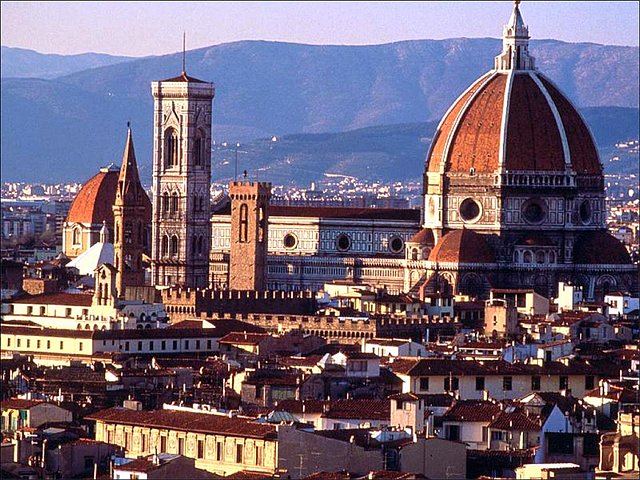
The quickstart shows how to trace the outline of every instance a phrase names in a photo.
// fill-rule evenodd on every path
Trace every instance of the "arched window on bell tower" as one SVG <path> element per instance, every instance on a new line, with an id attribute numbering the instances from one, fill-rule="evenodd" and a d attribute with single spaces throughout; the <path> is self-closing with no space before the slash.
<path id="1" fill-rule="evenodd" d="M 178 147 L 179 143 L 177 131 L 173 128 L 170 128 L 165 131 L 165 164 L 167 168 L 177 166 L 178 162 Z"/>
<path id="2" fill-rule="evenodd" d="M 169 237 L 165 234 L 162 238 L 161 253 L 164 258 L 168 255 L 169 243 Z"/>
<path id="3" fill-rule="evenodd" d="M 173 257 L 178 256 L 179 246 L 179 240 L 177 235 L 173 235 L 171 238 L 171 250 L 170 255 Z"/>
<path id="4" fill-rule="evenodd" d="M 244 203 L 240 205 L 239 216 L 239 243 L 246 243 L 248 240 L 248 204 Z"/>
<path id="5" fill-rule="evenodd" d="M 174 192 L 171 197 L 171 201 L 170 214 L 173 215 L 177 213 L 178 211 L 178 201 L 179 197 L 177 192 Z"/>
<path id="6" fill-rule="evenodd" d="M 196 132 L 196 136 L 194 142 L 194 165 L 199 166 L 204 165 L 205 161 L 205 137 L 202 131 L 199 128 Z"/>
<path id="7" fill-rule="evenodd" d="M 162 196 L 162 211 L 165 216 L 169 213 L 170 206 L 170 202 L 169 195 L 166 191 Z"/>

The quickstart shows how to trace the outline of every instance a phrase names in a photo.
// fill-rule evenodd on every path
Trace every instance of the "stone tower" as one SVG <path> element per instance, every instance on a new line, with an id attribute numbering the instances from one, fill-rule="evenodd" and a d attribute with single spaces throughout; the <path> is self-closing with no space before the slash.
<path id="1" fill-rule="evenodd" d="M 183 71 L 179 77 L 151 83 L 154 100 L 153 210 L 152 223 L 152 278 L 154 285 L 166 285 L 177 284 L 189 287 L 208 287 L 210 235 L 210 204 L 212 99 L 215 93 L 213 84 L 190 77 Z"/>
<path id="2" fill-rule="evenodd" d="M 115 286 L 119 297 L 124 297 L 126 287 L 143 285 L 145 281 L 144 269 L 142 265 L 142 256 L 145 249 L 147 230 L 147 217 L 149 201 L 140 181 L 133 143 L 131 130 L 129 127 L 123 158 L 116 189 L 116 194 L 113 207 L 114 223 L 114 263 L 117 270 Z"/>
<path id="3" fill-rule="evenodd" d="M 233 182 L 230 186 L 229 194 L 231 201 L 231 229 L 229 275 L 229 290 L 253 290 L 257 291 L 266 290 L 266 276 L 268 233 L 268 210 L 271 193 L 271 184 L 262 182 Z"/>

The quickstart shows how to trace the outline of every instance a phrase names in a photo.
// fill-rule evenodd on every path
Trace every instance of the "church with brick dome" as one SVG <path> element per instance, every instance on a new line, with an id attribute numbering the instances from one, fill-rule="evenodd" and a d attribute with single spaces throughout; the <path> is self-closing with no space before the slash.
<path id="1" fill-rule="evenodd" d="M 579 112 L 553 82 L 536 69 L 535 62 L 529 51 L 529 33 L 519 8 L 519 2 L 515 2 L 512 15 L 504 29 L 502 51 L 495 59 L 494 68 L 475 81 L 450 107 L 439 124 L 426 160 L 423 196 L 423 231 L 408 243 L 405 289 L 426 294 L 447 289 L 454 293 L 485 296 L 490 288 L 534 288 L 541 294 L 553 296 L 558 281 L 570 281 L 584 286 L 587 299 L 595 299 L 614 289 L 637 290 L 637 271 L 623 245 L 607 232 L 603 170 L 593 136 Z"/>
<path id="2" fill-rule="evenodd" d="M 531 288 L 546 296 L 554 296 L 559 281 L 583 285 L 586 300 L 595 300 L 612 290 L 638 291 L 638 272 L 625 247 L 607 232 L 603 166 L 592 134 L 578 110 L 549 78 L 537 69 L 529 48 L 529 33 L 516 0 L 509 23 L 504 27 L 502 52 L 496 57 L 493 68 L 470 85 L 446 112 L 438 126 L 425 162 L 422 210 L 291 207 L 269 205 L 268 183 L 234 182 L 230 188 L 230 203 L 213 212 L 209 203 L 214 85 L 185 74 L 151 84 L 154 101 L 153 208 L 140 186 L 130 132 L 121 171 L 104 169 L 84 186 L 74 202 L 65 225 L 65 254 L 74 258 L 98 240 L 104 222 L 116 238 L 114 256 L 119 271 L 129 272 L 119 278 L 120 285 L 144 281 L 139 260 L 142 251 L 150 249 L 151 271 L 146 280 L 153 285 L 240 290 L 318 290 L 331 281 L 380 288 L 394 294 L 407 292 L 423 298 L 439 293 L 487 297 L 491 288 Z M 151 224 L 151 242 L 145 243 L 130 225 Z M 129 246 L 124 258 L 118 246 Z M 129 184 L 118 176 L 129 175 Z"/>

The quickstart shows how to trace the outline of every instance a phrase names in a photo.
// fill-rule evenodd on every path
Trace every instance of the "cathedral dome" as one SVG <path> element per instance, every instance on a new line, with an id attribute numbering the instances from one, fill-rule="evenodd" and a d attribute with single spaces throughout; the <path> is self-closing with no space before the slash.
<path id="1" fill-rule="evenodd" d="M 495 254 L 491 248 L 481 235 L 469 229 L 463 228 L 464 229 L 450 231 L 439 241 L 429 256 L 428 260 L 432 262 L 475 263 L 495 263 Z"/>
<path id="2" fill-rule="evenodd" d="M 603 231 L 585 232 L 575 243 L 573 251 L 573 262 L 576 264 L 630 264 L 631 260 L 628 251 L 620 241 L 607 232 Z"/>
<path id="3" fill-rule="evenodd" d="M 457 174 L 491 174 L 497 172 L 564 172 L 568 167 L 580 175 L 602 175 L 602 168 L 593 137 L 584 120 L 572 104 L 551 81 L 535 69 L 534 60 L 528 53 L 528 32 L 517 5 L 503 36 L 503 52 L 496 57 L 495 68 L 477 80 L 454 102 L 439 124 L 427 160 L 427 172 L 441 172 Z"/>
<path id="4" fill-rule="evenodd" d="M 432 230 L 427 228 L 423 228 L 417 233 L 408 240 L 407 239 L 407 243 L 413 243 L 423 245 L 434 245 L 435 241 L 434 236 Z"/>
<path id="5" fill-rule="evenodd" d="M 116 197 L 116 190 L 119 174 L 119 168 L 109 167 L 107 168 L 102 168 L 99 173 L 86 182 L 77 194 L 71 206 L 67 216 L 67 223 L 100 224 L 105 222 L 109 225 L 113 225 L 114 221 L 113 212 L 112 208 Z"/>

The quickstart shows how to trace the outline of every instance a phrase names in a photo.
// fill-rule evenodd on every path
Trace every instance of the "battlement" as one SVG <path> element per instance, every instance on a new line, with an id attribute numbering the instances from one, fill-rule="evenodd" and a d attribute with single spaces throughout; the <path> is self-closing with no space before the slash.
<path id="1" fill-rule="evenodd" d="M 454 333 L 459 323 L 458 318 L 442 317 L 416 317 L 412 318 L 388 316 L 380 316 L 369 318 L 342 319 L 338 317 L 313 315 L 290 315 L 247 313 L 233 313 L 225 312 L 209 317 L 203 314 L 201 318 L 228 319 L 235 319 L 247 322 L 261 327 L 270 332 L 277 333 L 293 331 L 300 331 L 306 334 L 318 335 L 330 340 L 351 343 L 357 342 L 364 338 L 411 338 L 419 341 L 424 338 L 428 328 L 434 334 L 442 333 L 450 335 Z"/>
<path id="2" fill-rule="evenodd" d="M 162 300 L 172 321 L 178 321 L 194 316 L 223 314 L 227 312 L 235 312 L 244 314 L 256 312 L 260 313 L 287 314 L 310 314 L 315 312 L 316 304 L 314 292 L 308 291 L 291 292 L 287 291 L 252 291 L 198 289 L 174 287 L 162 291 Z"/>
<path id="3" fill-rule="evenodd" d="M 253 182 L 235 181 L 229 184 L 229 197 L 233 200 L 255 200 L 259 199 L 268 200 L 271 195 L 272 184 L 269 182 Z"/>

